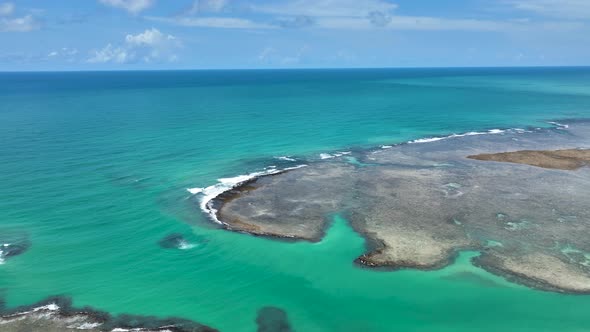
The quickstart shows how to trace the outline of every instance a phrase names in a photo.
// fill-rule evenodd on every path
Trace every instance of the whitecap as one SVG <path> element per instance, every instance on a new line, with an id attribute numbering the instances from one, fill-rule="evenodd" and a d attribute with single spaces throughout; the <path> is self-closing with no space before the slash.
<path id="1" fill-rule="evenodd" d="M 319 155 L 321 160 L 328 159 L 329 159 L 351 154 L 353 152 L 347 151 L 340 151 L 332 154 L 324 153 L 322 153 Z"/>
<path id="2" fill-rule="evenodd" d="M 68 328 L 74 328 L 83 330 L 94 329 L 102 325 L 101 323 L 92 323 L 86 322 L 78 326 L 68 326 Z"/>
<path id="3" fill-rule="evenodd" d="M 330 159 L 336 157 L 333 155 L 325 153 L 322 153 L 318 156 L 320 156 L 320 159 L 324 160 L 325 159 Z"/>
<path id="4" fill-rule="evenodd" d="M 389 149 L 393 147 L 390 145 L 383 145 L 382 144 L 381 149 Z"/>
<path id="5" fill-rule="evenodd" d="M 213 221 L 219 224 L 224 224 L 216 217 L 217 211 L 213 206 L 212 201 L 221 194 L 238 186 L 243 183 L 261 176 L 275 174 L 290 170 L 297 169 L 308 165 L 299 165 L 283 169 L 272 168 L 261 171 L 229 178 L 220 178 L 216 184 L 203 188 L 195 187 L 197 188 L 188 188 L 185 190 L 194 195 L 198 194 L 202 195 L 200 202 L 200 206 L 203 211 L 208 214 Z"/>
<path id="6" fill-rule="evenodd" d="M 57 304 L 53 303 L 50 304 L 38 307 L 32 310 L 34 311 L 32 312 L 41 311 L 39 310 L 55 311 L 59 310 L 60 308 Z"/>
<path id="7" fill-rule="evenodd" d="M 195 247 L 196 245 L 183 240 L 184 241 L 180 241 L 178 245 L 178 249 L 185 250 L 191 249 Z"/>
<path id="8" fill-rule="evenodd" d="M 460 134 L 455 134 L 455 133 L 447 136 L 437 137 L 432 137 L 413 140 L 408 142 L 409 144 L 420 143 L 426 143 L 438 141 L 447 139 L 452 138 L 470 136 L 482 135 L 497 134 L 502 134 L 506 132 L 508 130 L 496 129 L 490 129 L 490 130 L 483 132 L 475 132 L 477 131 L 468 132 Z"/>
<path id="9" fill-rule="evenodd" d="M 562 130 L 570 128 L 568 127 L 570 126 L 566 124 L 562 124 L 554 121 L 548 121 L 550 122 L 546 122 L 548 123 L 556 126 L 557 128 L 555 129 L 560 129 Z"/>
<path id="10" fill-rule="evenodd" d="M 408 142 L 409 143 L 411 144 L 416 143 L 426 143 L 438 141 L 442 140 L 449 137 L 433 137 L 431 138 L 425 138 L 413 140 Z"/>
<path id="11" fill-rule="evenodd" d="M 294 161 L 292 162 L 296 161 L 296 159 L 291 157 L 292 156 L 278 156 L 280 157 L 275 157 L 276 159 L 284 161 Z"/>
<path id="12" fill-rule="evenodd" d="M 188 191 L 192 194 L 197 194 L 203 192 L 204 188 L 200 188 L 196 187 L 197 188 L 188 188 L 187 191 Z"/>

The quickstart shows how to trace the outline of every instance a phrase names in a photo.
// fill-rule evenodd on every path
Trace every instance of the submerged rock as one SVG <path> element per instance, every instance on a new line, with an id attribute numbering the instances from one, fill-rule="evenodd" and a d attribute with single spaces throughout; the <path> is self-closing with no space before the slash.
<path id="1" fill-rule="evenodd" d="M 161 239 L 158 243 L 162 248 L 169 249 L 188 249 L 193 247 L 194 245 L 189 242 L 189 241 L 185 239 L 184 235 L 177 233 L 173 233 L 168 235 Z"/>
<path id="2" fill-rule="evenodd" d="M 71 298 L 58 296 L 60 297 L 51 297 L 32 305 L 9 309 L 0 305 L 0 330 L 4 332 L 73 332 L 82 330 L 91 332 L 108 331 L 125 331 L 129 330 L 147 332 L 213 332 L 217 330 L 196 322 L 180 318 L 159 318 L 152 316 L 129 315 L 125 314 L 113 316 L 105 312 L 88 307 L 77 308 L 72 306 Z"/>
<path id="3" fill-rule="evenodd" d="M 20 255 L 24 253 L 29 249 L 31 245 L 30 241 L 26 235 L 20 234 L 12 234 L 8 232 L 4 234 L 0 234 L 0 263 L 9 258 Z"/>
<path id="4" fill-rule="evenodd" d="M 273 307 L 264 307 L 259 310 L 257 315 L 256 322 L 258 327 L 256 332 L 293 332 L 289 323 L 287 315 L 285 311 L 279 308 Z"/>

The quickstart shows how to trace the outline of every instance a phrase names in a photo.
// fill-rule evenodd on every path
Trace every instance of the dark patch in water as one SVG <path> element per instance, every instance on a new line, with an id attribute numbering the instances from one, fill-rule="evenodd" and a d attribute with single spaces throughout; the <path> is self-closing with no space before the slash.
<path id="1" fill-rule="evenodd" d="M 480 286 L 487 287 L 500 287 L 501 285 L 494 281 L 481 276 L 475 273 L 467 271 L 462 271 L 464 272 L 459 272 L 443 277 L 445 279 L 455 281 L 472 283 Z"/>
<path id="2" fill-rule="evenodd" d="M 176 332 L 213 332 L 218 330 L 212 328 L 190 320 L 175 317 L 163 318 L 158 318 L 154 316 L 147 316 L 123 314 L 113 316 L 104 311 L 97 310 L 91 307 L 86 306 L 79 308 L 73 307 L 71 298 L 63 296 L 54 296 L 33 304 L 10 309 L 6 309 L 4 299 L 0 298 L 0 321 L 18 318 L 23 318 L 13 321 L 19 325 L 17 331 L 29 331 L 27 332 L 45 331 L 44 324 L 68 324 L 68 318 L 84 316 L 86 322 L 99 324 L 91 331 L 111 331 L 116 328 L 127 329 L 141 329 L 144 331 L 164 331 L 166 330 Z M 53 313 L 52 319 L 39 319 L 33 315 L 46 312 Z M 60 309 L 56 311 L 41 308 L 50 305 L 57 305 Z M 26 318 L 32 318 L 32 327 L 27 325 Z M 12 323 L 6 323 L 9 329 Z M 56 326 L 50 326 L 53 331 Z"/>
<path id="3" fill-rule="evenodd" d="M 279 308 L 273 307 L 264 307 L 259 310 L 257 315 L 256 322 L 258 327 L 256 332 L 291 332 L 293 331 L 289 323 L 287 315 L 285 311 Z"/>
<path id="4" fill-rule="evenodd" d="M 176 249 L 180 248 L 183 244 L 187 244 L 188 242 L 184 237 L 184 235 L 180 233 L 173 233 L 168 235 L 161 239 L 158 243 L 162 248 L 169 249 Z"/>
<path id="5" fill-rule="evenodd" d="M 23 234 L 16 234 L 6 233 L 0 235 L 0 259 L 4 259 L 9 258 L 20 255 L 27 251 L 30 247 L 31 243 L 27 236 Z"/>
<path id="6" fill-rule="evenodd" d="M 3 244 L 1 249 L 0 250 L 2 250 L 2 256 L 6 258 L 7 258 L 19 255 L 27 251 L 30 246 L 30 241 L 26 241 L 22 243 L 12 244 Z"/>

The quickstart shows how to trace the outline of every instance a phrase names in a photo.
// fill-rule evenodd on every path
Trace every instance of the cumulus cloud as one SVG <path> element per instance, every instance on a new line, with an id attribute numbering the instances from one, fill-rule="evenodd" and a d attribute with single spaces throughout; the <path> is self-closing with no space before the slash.
<path id="1" fill-rule="evenodd" d="M 40 23 L 34 16 L 30 14 L 19 17 L 13 17 L 16 8 L 14 4 L 10 2 L 6 2 L 4 3 L 0 3 L 0 32 L 26 32 L 34 30 L 40 28 Z"/>
<path id="2" fill-rule="evenodd" d="M 139 62 L 168 62 L 177 60 L 177 55 L 173 53 L 177 48 L 181 47 L 181 42 L 175 37 L 171 35 L 161 33 L 158 29 L 152 28 L 136 35 L 130 34 L 126 35 L 123 45 L 116 46 L 110 43 L 101 49 L 93 51 L 87 62 L 92 63 L 116 63 L 121 64 Z"/>
<path id="3" fill-rule="evenodd" d="M 0 3 L 0 16 L 6 16 L 11 15 L 14 11 L 15 7 L 13 3 L 8 2 L 6 3 Z"/>
<path id="4" fill-rule="evenodd" d="M 0 32 L 27 32 L 35 30 L 39 28 L 41 24 L 31 15 L 26 15 L 22 17 L 6 18 L 7 17 L 0 18 Z"/>
<path id="5" fill-rule="evenodd" d="M 164 46 L 170 43 L 174 43 L 176 39 L 173 35 L 166 35 L 162 33 L 158 30 L 154 28 L 150 30 L 146 30 L 142 33 L 136 35 L 128 34 L 125 39 L 127 44 L 133 47 L 154 47 L 158 48 Z"/>
<path id="6" fill-rule="evenodd" d="M 106 63 L 110 62 L 117 63 L 126 63 L 130 61 L 130 57 L 128 53 L 128 50 L 122 47 L 115 47 L 109 43 L 103 48 L 99 50 L 95 50 L 93 55 L 86 62 L 93 63 Z"/>
<path id="7" fill-rule="evenodd" d="M 155 0 L 99 0 L 99 2 L 105 5 L 116 8 L 123 9 L 127 11 L 132 14 L 137 14 L 146 9 L 152 6 L 155 2 Z"/>
<path id="8" fill-rule="evenodd" d="M 47 55 L 47 59 L 54 60 L 64 60 L 70 62 L 76 61 L 76 57 L 79 53 L 78 49 L 75 48 L 63 47 L 62 48 L 50 51 Z"/>

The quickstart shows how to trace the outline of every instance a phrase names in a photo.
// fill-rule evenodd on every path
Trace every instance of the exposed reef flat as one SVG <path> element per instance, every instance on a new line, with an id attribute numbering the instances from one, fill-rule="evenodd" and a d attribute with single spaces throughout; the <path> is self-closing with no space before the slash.
<path id="1" fill-rule="evenodd" d="M 450 264 L 458 251 L 467 249 L 480 250 L 483 254 L 474 260 L 478 266 L 518 283 L 545 290 L 576 293 L 590 293 L 590 197 L 590 167 L 584 167 L 590 146 L 590 121 L 570 121 L 567 127 L 527 130 L 494 130 L 484 134 L 474 133 L 422 140 L 381 149 L 357 151 L 350 155 L 311 163 L 306 167 L 250 180 L 217 197 L 213 202 L 217 211 L 217 217 L 228 229 L 256 234 L 312 241 L 320 241 L 330 221 L 329 214 L 339 212 L 347 216 L 353 228 L 367 240 L 367 252 L 356 259 L 359 264 L 397 269 L 402 268 L 435 269 Z"/>
<path id="2" fill-rule="evenodd" d="M 116 316 L 88 307 L 78 308 L 72 307 L 71 300 L 65 297 L 51 297 L 33 305 L 10 309 L 5 308 L 0 299 L 0 330 L 4 332 L 67 332 L 84 331 L 95 332 L 112 331 L 123 332 L 127 331 L 146 332 L 214 332 L 218 330 L 189 320 L 178 318 L 170 318 L 162 319 L 151 316 L 128 315 L 124 314 Z"/>
<path id="3" fill-rule="evenodd" d="M 495 153 L 493 154 L 483 154 L 468 156 L 468 158 L 479 160 L 517 163 L 546 168 L 568 170 L 573 170 L 590 165 L 590 150 L 578 149 L 569 149 L 567 150 L 543 151 L 528 150 L 522 151 Z"/>

